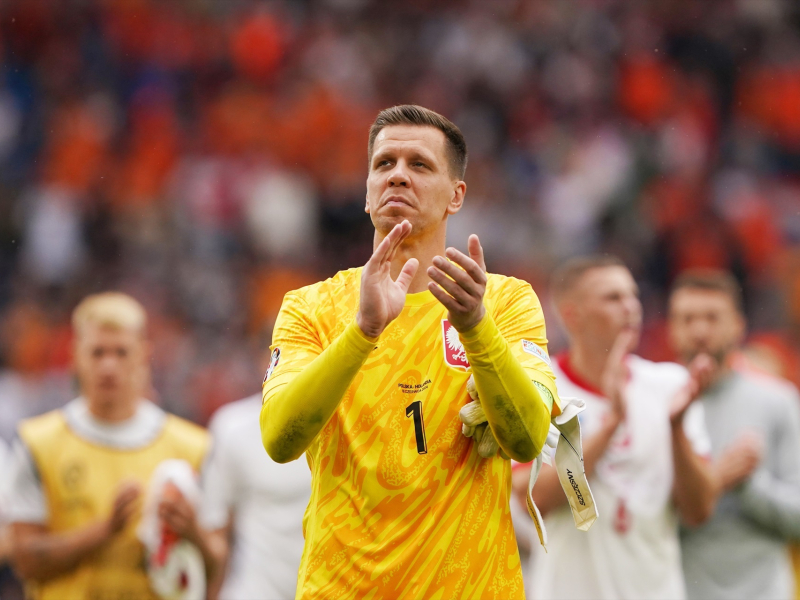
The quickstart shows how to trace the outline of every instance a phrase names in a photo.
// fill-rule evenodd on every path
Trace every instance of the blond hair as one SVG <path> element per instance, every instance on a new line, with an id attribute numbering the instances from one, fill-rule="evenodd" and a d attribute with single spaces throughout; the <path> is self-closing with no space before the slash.
<path id="1" fill-rule="evenodd" d="M 118 292 L 106 292 L 88 296 L 82 300 L 74 310 L 72 316 L 72 323 L 75 334 L 79 337 L 88 324 L 95 324 L 102 327 L 131 330 L 143 334 L 145 329 L 147 317 L 143 306 L 136 300 L 129 295 Z"/>

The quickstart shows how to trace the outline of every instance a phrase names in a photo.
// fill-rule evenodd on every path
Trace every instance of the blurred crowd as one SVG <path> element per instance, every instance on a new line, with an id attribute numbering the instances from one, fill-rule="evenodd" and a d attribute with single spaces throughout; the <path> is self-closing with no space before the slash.
<path id="1" fill-rule="evenodd" d="M 61 405 L 75 394 L 70 365 L 69 313 L 81 296 L 115 288 L 141 299 L 152 319 L 154 399 L 170 411 L 204 424 L 216 407 L 257 391 L 272 324 L 285 292 L 366 261 L 371 250 L 372 227 L 364 210 L 367 128 L 380 108 L 401 103 L 418 103 L 449 116 L 464 131 L 470 151 L 466 208 L 451 222 L 450 243 L 463 248 L 469 233 L 480 234 L 490 270 L 529 279 L 551 312 L 545 283 L 553 266 L 566 257 L 592 251 L 612 251 L 628 262 L 641 287 L 647 320 L 641 354 L 657 360 L 670 358 L 664 339 L 664 293 L 676 273 L 693 266 L 731 269 L 744 286 L 751 328 L 749 360 L 797 381 L 800 370 L 800 5 L 790 0 L 517 0 L 475 1 L 275 0 L 8 0 L 0 6 L 0 437 L 9 438 L 18 419 Z M 551 350 L 563 347 L 564 337 L 550 318 Z"/>

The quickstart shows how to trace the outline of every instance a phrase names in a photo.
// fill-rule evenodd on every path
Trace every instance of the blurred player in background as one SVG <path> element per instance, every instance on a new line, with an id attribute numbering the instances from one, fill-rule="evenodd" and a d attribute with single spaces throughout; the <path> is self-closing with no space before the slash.
<path id="1" fill-rule="evenodd" d="M 10 455 L 9 448 L 4 439 L 0 438 L 0 598 L 11 600 L 22 598 L 22 592 L 16 579 L 9 568 L 9 562 L 11 549 L 10 542 L 10 530 L 8 524 L 8 489 L 10 482 Z"/>
<path id="2" fill-rule="evenodd" d="M 209 598 L 219 597 L 223 600 L 266 600 L 295 597 L 298 571 L 303 549 L 303 534 L 302 523 L 311 488 L 311 476 L 307 465 L 300 461 L 282 465 L 276 463 L 264 452 L 257 421 L 262 401 L 261 394 L 225 405 L 214 414 L 209 427 L 212 438 L 212 448 L 202 474 L 203 498 L 200 510 L 196 512 L 183 500 L 163 511 L 163 517 L 177 532 L 195 543 L 203 552 L 211 585 Z"/>
<path id="3" fill-rule="evenodd" d="M 560 396 L 583 398 L 587 409 L 580 415 L 583 440 L 584 464 L 600 517 L 588 532 L 577 532 L 554 468 L 543 467 L 532 494 L 544 517 L 549 536 L 548 553 L 535 552 L 529 589 L 537 599 L 673 599 L 685 597 L 681 567 L 676 513 L 684 521 L 699 525 L 712 513 L 717 492 L 708 466 L 703 459 L 710 451 L 700 406 L 692 404 L 709 369 L 710 358 L 699 357 L 689 372 L 675 364 L 649 362 L 631 353 L 638 343 L 643 312 L 633 277 L 621 261 L 608 255 L 573 259 L 554 272 L 551 289 L 570 342 L 568 351 L 556 359 L 554 367 Z M 517 468 L 514 475 L 515 487 L 524 505 L 528 470 Z"/>
<path id="4" fill-rule="evenodd" d="M 681 535 L 683 563 L 689 598 L 790 598 L 793 593 L 793 577 L 787 550 L 787 541 L 800 538 L 800 401 L 793 386 L 775 378 L 731 368 L 732 359 L 744 339 L 746 327 L 740 288 L 733 276 L 725 272 L 695 271 L 683 273 L 675 282 L 670 299 L 670 332 L 673 345 L 682 360 L 688 364 L 700 353 L 708 353 L 718 361 L 711 384 L 701 398 L 711 442 L 714 470 L 724 493 L 712 519 L 700 527 L 684 527 Z"/>
<path id="5" fill-rule="evenodd" d="M 469 238 L 469 256 L 445 245 L 447 219 L 461 209 L 465 193 L 466 144 L 460 131 L 447 119 L 419 106 L 399 106 L 381 111 L 370 131 L 366 208 L 375 227 L 374 253 L 365 266 L 338 273 L 332 279 L 286 294 L 274 331 L 272 361 L 265 380 L 261 425 L 263 443 L 270 455 L 281 463 L 297 459 L 305 452 L 312 471 L 312 493 L 305 525 L 305 548 L 298 580 L 297 598 L 352 597 L 401 598 L 524 598 L 524 593 L 516 541 L 509 512 L 510 464 L 499 455 L 481 459 L 474 442 L 462 435 L 458 412 L 469 399 L 466 388 L 470 367 L 492 431 L 504 452 L 515 459 L 529 461 L 542 450 L 552 412 L 559 413 L 552 371 L 541 357 L 546 351 L 544 320 L 538 298 L 526 282 L 484 272 L 483 253 L 476 235 Z"/>
<path id="6" fill-rule="evenodd" d="M 40 599 L 91 598 L 116 599 L 153 597 L 145 570 L 142 545 L 135 535 L 142 491 L 156 466 L 165 459 L 182 458 L 198 469 L 207 449 L 208 437 L 204 429 L 168 414 L 143 397 L 147 385 L 149 348 L 145 337 L 146 315 L 142 306 L 132 298 L 121 293 L 106 293 L 87 297 L 73 312 L 74 364 L 82 395 L 58 410 L 21 422 L 13 450 L 9 511 L 12 528 L 13 564 L 27 585 L 30 597 Z"/>

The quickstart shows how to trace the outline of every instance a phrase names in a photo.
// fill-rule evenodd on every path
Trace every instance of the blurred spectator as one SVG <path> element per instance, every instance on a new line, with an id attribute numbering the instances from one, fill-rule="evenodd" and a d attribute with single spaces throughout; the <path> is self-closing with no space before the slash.
<path id="1" fill-rule="evenodd" d="M 676 364 L 651 362 L 631 354 L 639 339 L 642 313 L 637 287 L 628 269 L 618 259 L 605 255 L 571 259 L 552 276 L 556 307 L 569 336 L 569 349 L 553 362 L 561 397 L 579 397 L 587 404 L 580 416 L 584 466 L 600 517 L 587 532 L 577 531 L 554 467 L 544 466 L 531 495 L 544 517 L 549 539 L 547 553 L 537 549 L 532 559 L 532 570 L 528 584 L 532 597 L 543 600 L 552 598 L 597 599 L 685 598 L 685 592 L 680 559 L 677 520 L 699 525 L 711 515 L 716 499 L 716 484 L 702 457 L 710 451 L 701 407 L 694 403 L 709 367 L 710 357 L 700 357 L 688 372 Z M 516 468 L 513 477 L 518 496 L 526 503 L 528 469 Z"/>
<path id="2" fill-rule="evenodd" d="M 15 337 L 2 336 L 0 386 L 11 385 L 19 417 L 49 409 L 70 381 L 59 353 L 42 353 L 36 368 L 19 373 L 9 357 L 66 326 L 69 307 L 89 292 L 112 287 L 136 293 L 165 334 L 154 331 L 157 352 L 168 357 L 152 374 L 155 392 L 168 409 L 196 420 L 206 420 L 216 406 L 253 392 L 261 375 L 246 351 L 227 361 L 231 348 L 254 348 L 269 331 L 277 309 L 260 304 L 262 297 L 282 297 L 283 272 L 295 270 L 311 282 L 367 260 L 372 230 L 363 209 L 366 131 L 377 108 L 412 101 L 453 116 L 471 145 L 468 203 L 449 234 L 454 241 L 479 233 L 493 270 L 542 282 L 556 261 L 578 254 L 605 250 L 622 256 L 641 283 L 647 316 L 642 353 L 651 358 L 668 358 L 664 307 L 669 283 L 683 269 L 701 266 L 731 269 L 744 286 L 754 330 L 779 337 L 794 361 L 800 360 L 800 123 L 796 109 L 800 66 L 800 4 L 786 0 L 678 1 L 663 5 L 632 0 L 537 0 L 414 2 L 388 7 L 374 0 L 332 0 L 214 3 L 9 0 L 0 4 L 0 316 L 16 315 L 22 306 L 46 316 L 24 321 Z M 207 367 L 219 381 L 198 406 L 193 396 L 206 385 L 193 374 Z"/>
<path id="3" fill-rule="evenodd" d="M 682 533 L 682 556 L 689 598 L 789 598 L 793 596 L 794 583 L 786 542 L 800 538 L 800 402 L 796 389 L 788 383 L 750 370 L 734 369 L 733 358 L 744 338 L 746 325 L 742 312 L 741 291 L 735 279 L 728 273 L 716 271 L 687 271 L 675 282 L 670 300 L 670 324 L 672 341 L 682 360 L 687 364 L 699 353 L 710 353 L 719 365 L 713 375 L 713 384 L 702 396 L 710 438 L 715 473 L 723 493 L 714 516 L 701 527 L 684 527 Z"/>
<path id="4" fill-rule="evenodd" d="M 19 575 L 25 580 L 29 597 L 44 599 L 135 596 L 145 598 L 152 596 L 145 568 L 143 548 L 135 533 L 140 516 L 139 496 L 155 468 L 167 458 L 182 458 L 198 470 L 209 442 L 203 429 L 164 412 L 141 396 L 148 388 L 148 348 L 145 336 L 146 318 L 144 310 L 132 297 L 117 293 L 106 293 L 87 297 L 73 312 L 75 366 L 82 395 L 60 409 L 20 422 L 11 460 L 8 511 L 12 534 L 12 560 Z"/>
<path id="5" fill-rule="evenodd" d="M 9 562 L 11 551 L 11 542 L 8 518 L 8 490 L 10 483 L 10 458 L 9 449 L 4 440 L 0 437 L 0 597 L 10 600 L 21 600 L 23 596 L 21 587 L 15 579 L 10 569 Z"/>

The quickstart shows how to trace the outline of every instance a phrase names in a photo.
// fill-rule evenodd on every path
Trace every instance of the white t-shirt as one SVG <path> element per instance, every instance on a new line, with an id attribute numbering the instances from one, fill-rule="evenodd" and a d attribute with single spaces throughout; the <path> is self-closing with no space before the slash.
<path id="1" fill-rule="evenodd" d="M 230 566 L 219 597 L 223 600 L 291 599 L 295 597 L 297 576 L 304 545 L 302 526 L 303 516 L 309 501 L 311 489 L 310 470 L 304 457 L 286 464 L 278 464 L 270 459 L 263 447 L 259 428 L 260 396 L 254 396 L 225 406 L 216 413 L 209 426 L 212 437 L 212 449 L 202 474 L 203 498 L 200 514 L 201 526 L 211 530 L 224 528 L 232 516 L 234 538 Z"/>
<path id="2" fill-rule="evenodd" d="M 0 530 L 8 521 L 8 492 L 10 485 L 11 466 L 10 461 L 10 454 L 9 449 L 4 439 L 0 438 Z"/>
<path id="3" fill-rule="evenodd" d="M 589 481 L 600 516 L 588 532 L 577 531 L 568 505 L 560 507 L 544 517 L 549 539 L 547 555 L 539 547 L 532 558 L 532 570 L 529 587 L 533 598 L 544 600 L 681 599 L 686 596 L 681 566 L 677 516 L 671 502 L 674 469 L 672 454 L 669 409 L 673 396 L 687 382 L 688 372 L 674 363 L 654 363 L 632 355 L 627 358 L 631 376 L 624 392 L 628 403 L 626 418 L 617 430 Z M 609 409 L 607 400 L 583 383 L 570 371 L 565 356 L 553 364 L 559 395 L 584 399 L 587 407 L 579 417 L 583 439 L 591 437 L 601 425 Z M 696 453 L 709 456 L 710 444 L 700 403 L 694 403 L 684 418 L 684 429 Z"/>

